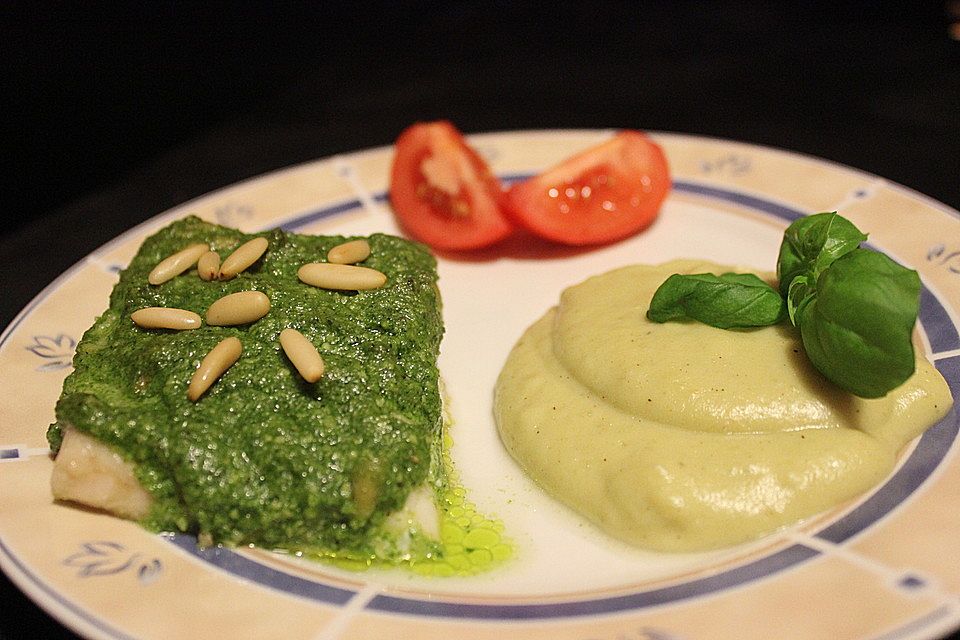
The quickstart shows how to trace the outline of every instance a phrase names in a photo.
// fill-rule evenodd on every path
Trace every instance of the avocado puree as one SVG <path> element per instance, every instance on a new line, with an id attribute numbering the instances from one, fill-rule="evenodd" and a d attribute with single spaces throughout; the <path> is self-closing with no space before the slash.
<path id="1" fill-rule="evenodd" d="M 645 318 L 649 302 L 658 286 L 672 273 L 724 273 L 735 269 L 704 262 L 677 261 L 658 266 L 630 266 L 591 278 L 563 292 L 559 304 L 527 330 L 511 352 L 496 386 L 495 413 L 502 440 L 515 459 L 544 489 L 615 537 L 640 547 L 668 551 L 699 551 L 745 542 L 855 498 L 880 482 L 892 469 L 901 448 L 947 413 L 953 401 L 940 372 L 919 355 L 915 375 L 884 398 L 869 400 L 849 395 L 829 383 L 809 365 L 796 331 L 785 325 L 738 331 L 721 330 L 696 322 L 653 323 Z"/>
<path id="2" fill-rule="evenodd" d="M 499 544 L 499 525 L 476 515 L 455 482 L 443 448 L 444 428 L 436 362 L 443 330 L 435 260 L 422 245 L 379 233 L 368 238 L 372 253 L 363 265 L 385 273 L 388 284 L 371 291 L 345 292 L 316 288 L 298 281 L 297 268 L 308 262 L 323 262 L 329 249 L 351 238 L 296 235 L 279 230 L 249 235 L 190 217 L 174 223 L 146 240 L 112 292 L 109 308 L 82 337 L 47 437 L 55 452 L 67 427 L 87 433 L 133 464 L 138 481 L 155 498 L 143 524 L 153 530 L 193 532 L 209 542 L 291 550 L 353 562 L 443 560 L 443 545 L 450 536 L 463 538 L 473 526 L 492 530 L 498 539 L 485 538 L 487 552 Z M 268 295 L 272 306 L 265 317 L 248 325 L 177 331 L 142 329 L 129 320 L 133 310 L 154 306 L 188 309 L 201 314 L 223 295 L 252 289 Z M 146 276 L 160 260 L 195 242 L 207 242 L 223 259 L 239 245 L 257 235 L 270 241 L 265 256 L 231 281 L 202 281 L 194 269 L 158 286 L 148 285 Z M 440 540 L 399 534 L 388 518 L 404 505 L 412 491 L 425 486 L 440 510 Z M 227 336 L 237 336 L 243 345 L 242 357 L 195 403 L 187 399 L 186 388 L 203 355 Z M 281 349 L 277 336 L 288 326 L 301 331 L 318 349 L 326 363 L 326 373 L 315 383 L 304 382 Z M 476 516 L 469 526 L 459 526 L 448 510 Z M 441 566 L 424 572 L 455 573 L 460 569 Z M 491 555 L 506 556 L 502 548 Z"/>

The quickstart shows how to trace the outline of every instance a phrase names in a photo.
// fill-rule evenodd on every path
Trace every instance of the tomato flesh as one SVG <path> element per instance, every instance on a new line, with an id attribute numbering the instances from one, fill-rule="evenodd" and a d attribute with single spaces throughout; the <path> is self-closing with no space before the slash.
<path id="1" fill-rule="evenodd" d="M 514 227 L 501 211 L 505 193 L 499 181 L 492 173 L 484 160 L 468 144 L 461 133 L 448 121 L 413 124 L 400 134 L 396 142 L 394 159 L 391 172 L 390 199 L 401 226 L 415 238 L 437 249 L 454 250 L 478 249 L 496 243 L 511 233 Z"/>
<path id="2" fill-rule="evenodd" d="M 669 170 L 663 150 L 643 133 L 636 131 L 623 131 L 607 141 L 572 157 L 544 173 L 511 186 L 507 196 L 505 209 L 514 222 L 540 236 L 558 242 L 571 245 L 585 245 L 607 243 L 630 236 L 647 227 L 654 221 L 671 186 Z"/>

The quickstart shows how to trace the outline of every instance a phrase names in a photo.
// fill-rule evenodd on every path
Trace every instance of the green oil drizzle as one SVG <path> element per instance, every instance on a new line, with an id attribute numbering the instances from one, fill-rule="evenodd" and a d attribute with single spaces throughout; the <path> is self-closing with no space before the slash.
<path id="1" fill-rule="evenodd" d="M 380 547 L 377 553 L 364 556 L 349 553 L 313 550 L 299 550 L 296 555 L 352 571 L 361 571 L 384 567 L 404 568 L 418 575 L 437 577 L 471 576 L 493 569 L 513 557 L 514 550 L 511 542 L 505 534 L 503 522 L 480 512 L 475 504 L 468 499 L 467 491 L 461 484 L 450 455 L 453 442 L 449 432 L 450 423 L 445 421 L 441 436 L 442 445 L 432 461 L 432 482 L 439 519 L 439 540 L 433 539 L 421 531 L 411 522 L 408 545 L 402 549 L 395 547 L 396 532 L 381 532 Z"/>

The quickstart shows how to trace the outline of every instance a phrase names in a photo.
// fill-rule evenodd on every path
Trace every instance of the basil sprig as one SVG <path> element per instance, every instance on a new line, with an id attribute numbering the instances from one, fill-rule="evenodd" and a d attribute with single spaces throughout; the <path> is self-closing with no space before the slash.
<path id="1" fill-rule="evenodd" d="M 688 318 L 722 328 L 767 326 L 787 318 L 799 329 L 805 353 L 817 370 L 836 385 L 860 397 L 877 399 L 903 383 L 914 373 L 915 359 L 911 335 L 919 310 L 920 279 L 916 271 L 906 269 L 883 254 L 859 246 L 868 237 L 835 211 L 803 217 L 791 224 L 785 232 L 778 259 L 779 293 L 755 276 L 732 274 L 671 275 L 654 294 L 647 317 L 657 323 Z"/>

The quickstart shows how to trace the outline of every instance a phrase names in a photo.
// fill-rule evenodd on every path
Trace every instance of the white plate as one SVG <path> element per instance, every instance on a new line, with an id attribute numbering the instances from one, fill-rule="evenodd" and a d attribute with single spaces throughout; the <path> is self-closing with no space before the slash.
<path id="1" fill-rule="evenodd" d="M 653 134 L 668 154 L 675 185 L 654 227 L 626 241 L 588 251 L 515 241 L 472 257 L 440 256 L 439 268 L 447 329 L 439 362 L 453 416 L 453 457 L 470 498 L 479 510 L 502 521 L 514 547 L 514 559 L 491 572 L 470 578 L 422 578 L 400 571 L 351 572 L 251 549 L 198 552 L 189 536 L 154 536 L 128 522 L 51 502 L 48 484 L 51 464 L 44 435 L 78 338 L 104 308 L 116 275 L 150 232 L 187 213 L 250 231 L 276 226 L 317 234 L 399 233 L 385 199 L 392 149 L 376 149 L 305 164 L 229 187 L 159 216 L 110 242 L 47 287 L 0 336 L 0 391 L 4 403 L 0 429 L 0 564 L 19 587 L 54 616 L 82 634 L 97 638 L 281 637 L 286 638 L 521 638 L 641 640 L 693 638 L 935 638 L 960 625 L 960 508 L 960 464 L 956 457 L 958 421 L 954 411 L 910 447 L 892 477 L 863 499 L 757 542 L 714 553 L 670 555 L 639 551 L 613 541 L 546 497 L 519 470 L 499 443 L 491 412 L 492 385 L 509 350 L 524 329 L 554 303 L 564 287 L 620 265 L 690 256 L 772 270 L 783 229 L 794 217 L 837 209 L 870 234 L 870 244 L 920 272 L 925 283 L 920 320 L 931 356 L 956 392 L 960 383 L 960 341 L 955 320 L 960 294 L 960 213 L 880 178 L 810 157 L 733 142 L 670 134 Z M 529 175 L 610 135 L 607 131 L 544 131 L 479 135 L 470 139 L 506 180 Z"/>

